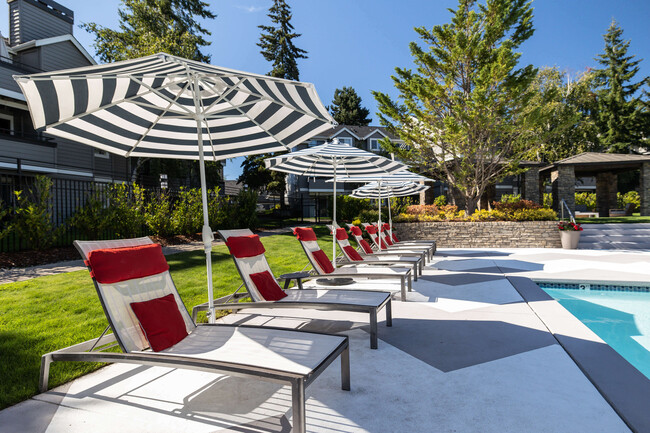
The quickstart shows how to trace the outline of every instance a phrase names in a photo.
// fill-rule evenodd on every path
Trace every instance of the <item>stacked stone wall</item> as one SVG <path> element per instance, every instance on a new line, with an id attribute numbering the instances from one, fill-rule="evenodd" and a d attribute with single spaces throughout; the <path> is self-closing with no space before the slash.
<path id="1" fill-rule="evenodd" d="M 560 248 L 561 244 L 556 221 L 532 221 L 512 222 L 504 221 L 502 222 L 422 222 L 394 223 L 395 233 L 400 240 L 425 239 L 435 240 L 439 248 Z"/>

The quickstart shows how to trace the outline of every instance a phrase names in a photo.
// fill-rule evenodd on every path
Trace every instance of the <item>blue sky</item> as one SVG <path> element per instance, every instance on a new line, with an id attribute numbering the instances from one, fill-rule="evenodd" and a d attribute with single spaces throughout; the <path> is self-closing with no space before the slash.
<path id="1" fill-rule="evenodd" d="M 297 46 L 308 51 L 309 59 L 299 61 L 301 80 L 314 83 L 324 104 L 330 104 L 335 88 L 353 86 L 372 113 L 373 124 L 378 124 L 371 89 L 395 95 L 391 77 L 396 66 L 407 67 L 411 65 L 408 43 L 417 39 L 413 28 L 417 26 L 430 27 L 450 21 L 448 8 L 456 6 L 458 0 L 287 0 L 292 7 L 294 28 L 303 35 L 295 41 Z M 624 38 L 631 40 L 630 53 L 644 59 L 639 76 L 650 76 L 650 0 L 535 0 L 534 35 L 522 47 L 522 63 L 538 66 L 556 66 L 574 75 L 596 65 L 594 58 L 603 51 L 604 44 L 602 36 L 613 18 L 624 28 Z M 212 55 L 212 64 L 264 74 L 271 68 L 258 52 L 259 24 L 270 24 L 266 15 L 271 0 L 221 0 L 209 2 L 217 18 L 204 24 L 213 34 L 208 38 L 213 44 L 204 51 Z M 57 0 L 75 12 L 75 23 L 94 22 L 112 28 L 117 27 L 119 0 Z M 74 36 L 94 55 L 91 35 L 76 27 Z M 226 164 L 226 178 L 235 179 L 240 173 L 240 160 L 232 160 Z M 0 30 L 7 36 L 8 17 L 0 19 Z M 7 5 L 0 9 L 6 15 Z"/>

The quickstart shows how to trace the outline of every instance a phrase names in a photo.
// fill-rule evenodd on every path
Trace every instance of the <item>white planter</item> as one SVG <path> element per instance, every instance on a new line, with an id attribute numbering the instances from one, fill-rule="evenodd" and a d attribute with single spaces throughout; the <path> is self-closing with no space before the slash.
<path id="1" fill-rule="evenodd" d="M 559 230 L 562 248 L 567 249 L 576 249 L 578 245 L 580 237 L 581 231 L 567 230 Z"/>

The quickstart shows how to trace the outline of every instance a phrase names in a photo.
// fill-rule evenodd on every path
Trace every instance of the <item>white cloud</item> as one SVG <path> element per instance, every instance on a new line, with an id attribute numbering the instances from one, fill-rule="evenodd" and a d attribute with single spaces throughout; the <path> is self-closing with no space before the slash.
<path id="1" fill-rule="evenodd" d="M 261 6 L 249 6 L 237 5 L 236 7 L 245 11 L 249 13 L 256 13 L 266 9 L 265 7 Z"/>

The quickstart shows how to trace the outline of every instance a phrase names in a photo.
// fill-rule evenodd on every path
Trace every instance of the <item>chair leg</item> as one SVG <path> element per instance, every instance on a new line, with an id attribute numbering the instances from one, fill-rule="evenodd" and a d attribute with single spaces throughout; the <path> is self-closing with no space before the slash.
<path id="1" fill-rule="evenodd" d="M 406 280 L 406 276 L 402 276 L 401 279 L 401 301 L 405 302 L 406 300 L 406 283 L 405 278 Z"/>
<path id="2" fill-rule="evenodd" d="M 373 308 L 369 310 L 370 322 L 370 345 L 371 349 L 377 349 L 378 345 L 377 328 L 377 308 Z"/>
<path id="3" fill-rule="evenodd" d="M 385 307 L 386 313 L 386 326 L 391 327 L 392 325 L 392 308 L 391 299 L 389 299 Z"/>
<path id="4" fill-rule="evenodd" d="M 303 379 L 295 379 L 292 384 L 292 398 L 293 420 L 293 432 L 302 433 L 306 433 L 306 420 L 305 413 L 306 409 L 305 398 L 305 388 Z"/>
<path id="5" fill-rule="evenodd" d="M 408 277 L 408 291 L 411 292 L 412 290 L 412 277 L 410 274 Z"/>
<path id="6" fill-rule="evenodd" d="M 341 360 L 341 373 L 342 389 L 348 391 L 350 390 L 350 361 L 349 346 L 343 350 L 340 356 Z"/>
<path id="7" fill-rule="evenodd" d="M 418 265 L 416 262 L 413 266 L 413 273 L 415 280 L 416 281 L 417 281 L 418 275 Z"/>
<path id="8" fill-rule="evenodd" d="M 52 361 L 52 356 L 49 354 L 42 356 L 40 370 L 39 387 L 39 391 L 42 393 L 47 391 L 48 389 L 49 375 L 50 365 Z"/>

